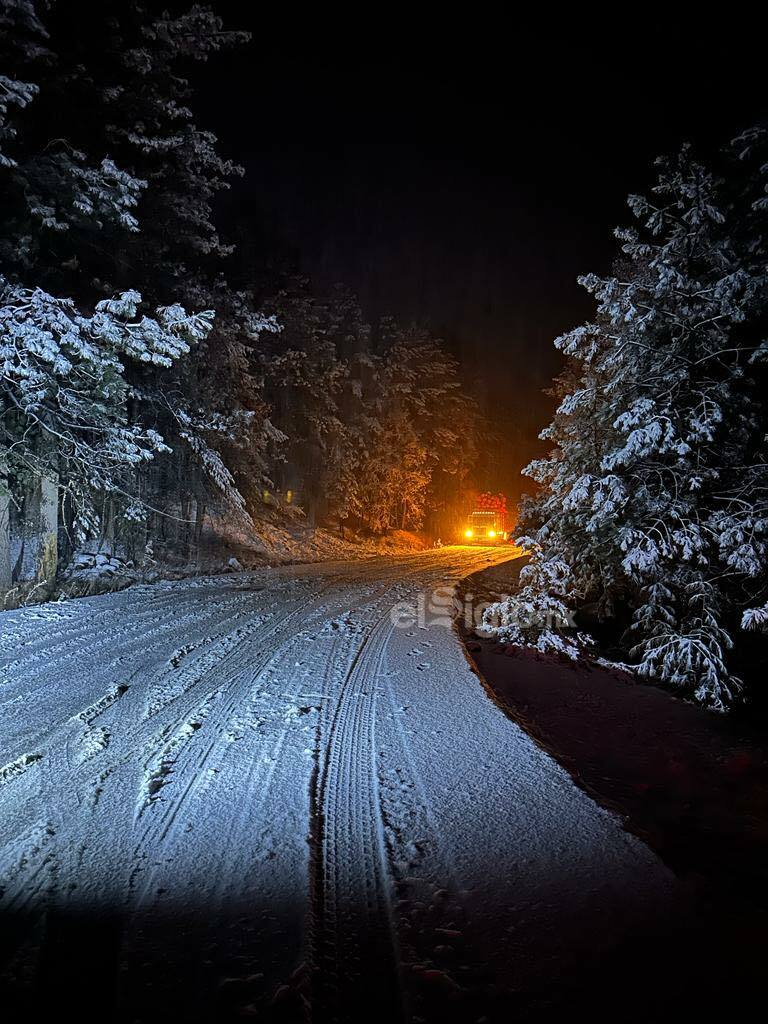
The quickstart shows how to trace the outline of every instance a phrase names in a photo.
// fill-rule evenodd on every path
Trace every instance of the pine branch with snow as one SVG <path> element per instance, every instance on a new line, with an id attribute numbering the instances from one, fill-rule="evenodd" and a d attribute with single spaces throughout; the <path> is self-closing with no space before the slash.
<path id="1" fill-rule="evenodd" d="M 79 313 L 71 299 L 57 298 L 38 288 L 24 289 L 0 276 L 0 457 L 11 474 L 33 473 L 54 476 L 75 497 L 82 512 L 75 527 L 87 533 L 94 521 L 90 492 L 119 491 L 125 486 L 125 471 L 152 459 L 156 453 L 169 450 L 156 430 L 129 421 L 128 406 L 132 391 L 125 374 L 125 361 L 139 360 L 167 367 L 189 351 L 190 345 L 210 329 L 211 314 L 188 315 L 178 306 L 170 317 L 167 310 L 158 310 L 155 318 L 137 314 L 141 296 L 133 290 L 99 303 L 92 316 Z"/>

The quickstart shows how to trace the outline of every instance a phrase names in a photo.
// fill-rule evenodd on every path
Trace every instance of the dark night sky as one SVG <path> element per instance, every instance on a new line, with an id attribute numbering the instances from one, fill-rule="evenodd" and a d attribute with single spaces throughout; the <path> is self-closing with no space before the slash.
<path id="1" fill-rule="evenodd" d="M 766 112 L 761 56 L 745 51 L 745 38 L 730 41 L 723 32 L 696 40 L 665 37 L 664 47 L 622 49 L 612 60 L 573 42 L 533 35 L 517 37 L 515 47 L 399 49 L 386 59 L 337 53 L 321 46 L 312 53 L 256 42 L 247 50 L 213 62 L 206 71 L 207 85 L 198 95 L 201 119 L 219 134 L 224 152 L 245 164 L 246 174 L 226 200 L 229 215 L 258 219 L 287 241 L 321 289 L 341 280 L 357 292 L 369 318 L 385 313 L 426 322 L 452 344 L 484 409 L 513 439 L 514 451 L 505 453 L 506 470 L 488 484 L 516 492 L 519 464 L 535 450 L 535 435 L 548 418 L 549 402 L 540 395 L 559 365 L 552 338 L 590 315 L 592 304 L 576 283 L 578 273 L 608 270 L 614 251 L 612 227 L 630 221 L 625 202 L 628 192 L 643 190 L 651 179 L 653 158 L 688 138 L 706 149 Z M 256 18 L 228 16 L 230 27 L 247 27 L 261 40 Z M 728 56 L 741 57 L 737 71 Z"/>

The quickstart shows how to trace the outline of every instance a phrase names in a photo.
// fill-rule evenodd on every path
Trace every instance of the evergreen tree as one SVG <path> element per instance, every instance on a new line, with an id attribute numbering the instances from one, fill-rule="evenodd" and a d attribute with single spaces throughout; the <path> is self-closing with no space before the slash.
<path id="1" fill-rule="evenodd" d="M 122 293 L 118 298 L 100 301 L 91 317 L 78 313 L 72 300 L 55 298 L 40 289 L 25 290 L 0 277 L 0 365 L 3 371 L 0 392 L 0 455 L 12 488 L 37 475 L 55 479 L 71 503 L 73 525 L 79 541 L 99 527 L 94 497 L 106 493 L 121 494 L 129 500 L 127 472 L 168 448 L 157 431 L 129 422 L 128 405 L 131 392 L 125 377 L 126 360 L 159 367 L 169 367 L 210 331 L 212 314 L 188 315 L 180 305 L 158 308 L 156 319 L 137 314 L 141 296 L 136 292 Z"/>
<path id="2" fill-rule="evenodd" d="M 77 5 L 55 4 L 38 19 L 33 4 L 6 0 L 3 15 L 16 31 L 7 37 L 8 62 L 22 84 L 3 94 L 19 109 L 35 95 L 34 127 L 13 140 L 13 155 L 7 176 L 8 212 L 0 255 L 6 274 L 24 284 L 32 282 L 56 294 L 67 294 L 85 309 L 121 290 L 139 291 L 155 306 L 179 303 L 218 310 L 214 331 L 170 371 L 129 366 L 131 417 L 165 438 L 166 446 L 154 471 L 135 484 L 150 504 L 173 514 L 175 523 L 189 522 L 193 503 L 199 514 L 212 505 L 243 515 L 245 502 L 235 481 L 264 476 L 266 460 L 280 436 L 270 425 L 253 354 L 260 332 L 277 330 L 276 322 L 259 315 L 248 292 L 232 290 L 221 273 L 230 249 L 220 241 L 212 219 L 212 199 L 241 169 L 217 155 L 215 136 L 199 128 L 188 105 L 192 89 L 182 69 L 246 38 L 244 34 L 225 31 L 218 16 L 198 5 L 177 16 L 153 14 L 145 4 L 109 4 L 77 17 Z M 163 531 L 167 523 L 161 518 L 154 525 Z M 5 137 L 16 127 L 6 124 Z"/>
<path id="3" fill-rule="evenodd" d="M 87 68 L 98 68 L 100 48 L 85 52 L 72 42 L 72 20 L 26 0 L 2 0 L 4 67 L 0 131 L 5 146 L 0 168 L 6 200 L 0 257 L 4 303 L 2 337 L 4 364 L 2 400 L 3 468 L 9 486 L 25 489 L 25 472 L 50 474 L 71 501 L 69 515 L 77 535 L 97 529 L 95 498 L 99 491 L 146 490 L 127 480 L 126 469 L 169 449 L 158 430 L 157 415 L 147 397 L 169 369 L 209 334 L 214 320 L 212 311 L 189 317 L 175 295 L 148 288 L 159 311 L 156 319 L 141 314 L 139 285 L 153 277 L 126 258 L 139 231 L 138 206 L 150 183 L 132 166 L 116 162 L 112 126 L 98 119 L 108 87 L 78 61 L 92 56 Z M 117 62 L 104 46 L 108 75 Z M 126 285 L 115 299 L 115 284 L 124 276 Z M 143 15 L 126 5 L 126 19 Z M 82 103 L 73 103 L 76 82 Z M 135 281 L 119 272 L 128 266 Z M 97 267 L 103 278 L 92 276 Z"/>
<path id="4" fill-rule="evenodd" d="M 367 404 L 376 412 L 357 476 L 358 505 L 360 518 L 373 529 L 421 528 L 430 501 L 435 497 L 435 478 L 462 478 L 475 454 L 476 409 L 473 402 L 462 393 L 456 361 L 446 352 L 442 343 L 420 328 L 403 328 L 389 321 L 382 331 L 382 348 L 373 382 L 373 393 Z"/>
<path id="5" fill-rule="evenodd" d="M 193 5 L 187 12 L 158 14 L 150 4 L 117 1 L 94 9 L 92 5 L 0 0 L 2 75 L 0 79 L 0 173 L 5 198 L 0 246 L 0 283 L 3 301 L 0 335 L 5 368 L 1 391 L 2 475 L 14 488 L 22 517 L 25 488 L 35 476 L 50 478 L 49 494 L 66 495 L 67 517 L 76 537 L 103 530 L 100 520 L 121 515 L 135 535 L 143 542 L 156 535 L 182 547 L 198 538 L 209 511 L 246 521 L 260 511 L 264 490 L 296 491 L 312 522 L 329 517 L 378 530 L 421 525 L 427 512 L 464 476 L 474 453 L 474 407 L 461 395 L 457 367 L 440 343 L 421 333 L 388 326 L 377 334 L 366 324 L 356 299 L 344 287 L 318 298 L 304 279 L 284 278 L 279 293 L 264 305 L 254 292 L 264 274 L 247 259 L 237 260 L 215 228 L 214 199 L 242 170 L 219 154 L 215 137 L 195 121 L 190 67 L 246 39 L 243 33 L 229 32 L 210 8 Z"/>
<path id="6" fill-rule="evenodd" d="M 596 296 L 598 318 L 555 342 L 575 363 L 567 378 L 568 391 L 544 436 L 555 443 L 553 454 L 527 468 L 544 489 L 526 514 L 531 536 L 524 538 L 540 578 L 547 579 L 547 566 L 564 566 L 560 596 L 572 602 L 597 601 L 603 616 L 613 615 L 616 601 L 627 602 L 633 614 L 631 648 L 640 672 L 685 689 L 712 708 L 724 707 L 739 686 L 728 664 L 734 617 L 765 572 L 765 520 L 758 483 L 765 431 L 765 411 L 754 372 L 766 310 L 766 250 L 764 234 L 764 171 L 754 150 L 761 133 L 751 133 L 738 161 L 733 150 L 718 173 L 698 162 L 687 146 L 673 159 L 659 161 L 659 178 L 649 197 L 629 198 L 640 226 L 617 233 L 623 250 L 614 275 L 604 279 L 591 275 L 581 281 Z M 498 611 L 505 629 L 519 610 L 514 601 Z M 745 472 L 754 487 L 745 487 Z"/>

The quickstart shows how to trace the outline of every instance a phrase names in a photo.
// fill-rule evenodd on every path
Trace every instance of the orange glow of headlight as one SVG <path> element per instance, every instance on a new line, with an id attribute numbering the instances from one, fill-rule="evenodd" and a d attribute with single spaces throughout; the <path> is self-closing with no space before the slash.
<path id="1" fill-rule="evenodd" d="M 468 538 L 472 538 L 473 536 L 473 530 L 468 528 L 465 532 L 465 537 Z"/>
<path id="2" fill-rule="evenodd" d="M 489 530 L 488 533 L 488 537 L 491 538 L 495 538 L 496 534 L 497 533 L 493 530 Z"/>

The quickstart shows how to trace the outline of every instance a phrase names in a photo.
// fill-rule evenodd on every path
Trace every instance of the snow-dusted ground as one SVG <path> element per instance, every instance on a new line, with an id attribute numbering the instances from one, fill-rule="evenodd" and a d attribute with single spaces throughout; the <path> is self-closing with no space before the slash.
<path id="1" fill-rule="evenodd" d="M 574 786 L 570 778 L 492 703 L 471 671 L 456 634 L 443 622 L 393 625 L 391 608 L 506 556 L 504 549 L 448 548 L 406 556 L 269 569 L 217 578 L 138 586 L 120 593 L 0 615 L 0 924 L 6 932 L 4 984 L 21 1006 L 33 990 L 61 1006 L 62 993 L 98 987 L 101 1020 L 109 1020 L 117 1002 L 127 1020 L 151 1019 L 157 1006 L 173 1006 L 184 1021 L 259 1011 L 299 1018 L 308 1000 L 316 1018 L 360 1019 L 364 1005 L 394 1020 L 403 1007 L 429 1017 L 429 993 L 458 998 L 464 989 L 534 985 L 592 957 L 673 904 L 673 880 L 648 849 Z"/>

